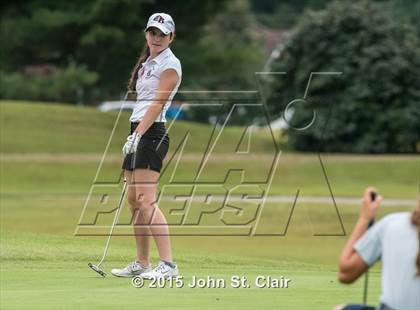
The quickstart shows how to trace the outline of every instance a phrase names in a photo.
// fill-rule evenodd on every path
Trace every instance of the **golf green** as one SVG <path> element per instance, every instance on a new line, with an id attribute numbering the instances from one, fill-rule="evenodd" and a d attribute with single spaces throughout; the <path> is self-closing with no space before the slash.
<path id="1" fill-rule="evenodd" d="M 356 220 L 360 206 L 357 200 L 366 186 L 375 185 L 386 200 L 395 199 L 379 210 L 378 219 L 389 213 L 414 209 L 418 188 L 418 160 L 417 156 L 321 154 L 323 168 L 317 154 L 300 154 L 282 151 L 276 169 L 270 170 L 273 156 L 270 132 L 264 130 L 256 132 L 258 152 L 249 158 L 223 153 L 232 141 L 240 140 L 242 133 L 239 127 L 229 128 L 199 179 L 194 179 L 199 168 L 205 143 L 191 144 L 177 166 L 174 161 L 167 160 L 168 168 L 162 176 L 159 189 L 183 195 L 193 179 L 198 186 L 190 220 L 194 225 L 193 230 L 176 224 L 177 216 L 171 216 L 171 210 L 179 208 L 179 202 L 163 199 L 158 205 L 175 224 L 171 226 L 173 255 L 182 276 L 182 287 L 149 287 L 135 288 L 129 279 L 112 277 L 109 269 L 125 266 L 136 258 L 133 236 L 119 236 L 120 232 L 131 231 L 130 224 L 118 225 L 103 267 L 108 276 L 104 279 L 87 267 L 88 263 L 98 264 L 104 250 L 106 236 L 81 236 L 75 234 L 105 146 L 115 121 L 116 113 L 104 114 L 92 108 L 79 108 L 62 105 L 0 102 L 1 111 L 0 196 L 1 237 L 0 242 L 0 309 L 7 309 L 292 309 L 331 309 L 336 304 L 362 301 L 364 280 L 360 279 L 350 287 L 337 282 L 337 263 L 340 252 Z M 217 198 L 231 189 L 243 194 L 244 187 L 254 196 L 267 189 L 267 199 L 260 213 L 255 213 L 255 203 L 245 203 L 241 212 L 238 202 L 230 204 L 228 209 L 219 209 L 217 199 L 207 206 L 200 201 L 209 189 Z M 100 181 L 117 181 L 120 174 L 120 145 L 126 134 L 125 123 L 118 128 L 99 175 Z M 169 154 L 175 154 L 175 148 L 188 130 L 196 141 L 212 132 L 212 127 L 180 121 L 171 134 L 172 146 Z M 368 303 L 376 305 L 380 294 L 380 263 L 369 274 Z M 109 211 L 115 209 L 120 187 L 116 186 L 108 192 L 108 205 L 101 206 Z M 206 283 L 208 276 L 225 287 L 189 287 L 198 278 Z M 107 232 L 112 221 L 113 214 L 104 212 L 97 219 Z M 242 288 L 232 287 L 232 277 L 246 280 Z M 126 202 L 121 215 L 122 223 L 130 217 Z M 92 210 L 89 205 L 81 220 L 92 219 Z M 158 256 L 153 244 L 151 254 L 152 263 L 157 264 Z M 234 236 L 223 231 L 227 228 L 241 232 Z M 299 199 L 293 205 L 293 198 L 299 190 Z M 241 182 L 241 168 L 246 172 Z M 255 235 L 248 232 L 257 226 Z M 272 173 L 271 183 L 265 178 Z M 337 198 L 335 206 L 330 194 Z"/>

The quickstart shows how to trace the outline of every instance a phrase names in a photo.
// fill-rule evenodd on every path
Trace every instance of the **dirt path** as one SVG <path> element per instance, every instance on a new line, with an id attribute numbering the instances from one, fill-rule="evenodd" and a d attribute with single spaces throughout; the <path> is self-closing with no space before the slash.
<path id="1" fill-rule="evenodd" d="M 82 162 L 98 162 L 102 159 L 102 154 L 62 153 L 55 154 L 43 153 L 33 153 L 25 154 L 21 153 L 13 154 L 0 154 L 0 161 L 9 162 L 25 162 L 29 161 L 34 162 Z M 377 155 L 373 156 L 369 155 L 354 155 L 322 154 L 322 159 L 330 161 L 350 162 L 361 161 L 373 161 L 371 162 L 386 161 L 405 160 L 409 159 L 413 160 L 416 159 L 415 155 Z M 273 160 L 275 154 L 237 154 L 219 154 L 212 154 L 210 159 L 217 160 L 232 161 L 240 159 L 246 160 L 250 160 L 254 159 L 270 161 Z M 300 154 L 282 153 L 279 161 L 309 162 L 318 160 L 317 154 Z M 198 161 L 202 160 L 203 156 L 202 154 L 190 154 L 182 154 L 183 160 L 192 161 Z M 122 155 L 118 154 L 111 154 L 106 156 L 105 161 L 108 162 L 120 162 L 122 159 Z M 169 156 L 165 159 L 168 160 Z"/>
<path id="2" fill-rule="evenodd" d="M 3 192 L 1 195 L 3 199 L 25 198 L 27 195 L 37 199 L 48 201 L 57 201 L 58 198 L 61 201 L 78 201 L 82 204 L 87 197 L 88 193 L 56 193 L 11 193 Z M 306 203 L 304 204 L 332 205 L 334 201 L 337 206 L 359 206 L 361 202 L 361 198 L 347 197 L 334 197 L 334 200 L 328 196 L 299 196 L 297 200 L 297 204 Z M 414 208 L 417 204 L 416 199 L 394 198 L 385 198 L 380 206 L 387 207 L 407 207 Z M 270 195 L 266 197 L 266 203 L 282 203 L 293 204 L 295 200 L 294 196 Z M 211 195 L 210 199 L 207 195 L 196 195 L 190 199 L 193 201 L 207 201 L 211 199 L 211 201 L 224 201 L 226 196 L 218 195 Z M 250 202 L 240 196 L 228 196 L 228 202 Z M 249 200 L 252 200 L 256 203 L 262 203 L 262 198 L 255 197 L 250 195 Z M 161 201 L 172 201 L 174 197 L 162 197 Z"/>

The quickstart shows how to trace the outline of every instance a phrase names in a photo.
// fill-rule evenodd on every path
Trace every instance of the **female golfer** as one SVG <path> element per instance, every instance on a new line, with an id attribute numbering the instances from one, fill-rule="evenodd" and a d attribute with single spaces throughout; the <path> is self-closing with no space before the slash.
<path id="1" fill-rule="evenodd" d="M 163 214 L 156 204 L 156 198 L 157 184 L 162 166 L 162 162 L 167 153 L 169 146 L 169 139 L 165 127 L 165 114 L 181 82 L 182 72 L 180 62 L 171 51 L 169 47 L 175 36 L 175 24 L 170 15 L 162 13 L 155 13 L 149 18 L 145 31 L 146 45 L 132 71 L 127 90 L 137 94 L 136 105 L 130 118 L 131 130 L 123 149 L 124 158 L 123 167 L 128 186 L 128 201 L 131 207 L 137 251 L 137 260 L 122 269 L 113 269 L 111 274 L 121 277 L 132 277 L 138 275 L 148 278 L 174 277 L 178 275 L 178 269 L 172 258 L 171 247 L 167 222 Z M 154 238 L 160 257 L 160 263 L 152 270 L 149 260 L 150 234 Z"/>
<path id="2" fill-rule="evenodd" d="M 364 273 L 378 260 L 382 260 L 382 274 L 381 278 L 382 292 L 380 299 L 380 305 L 376 307 L 355 304 L 339 305 L 333 309 L 338 310 L 403 310 L 420 309 L 420 203 L 412 213 L 402 212 L 388 215 L 375 224 L 368 230 L 368 223 L 374 218 L 382 200 L 380 196 L 373 201 L 370 199 L 373 188 L 367 188 L 364 195 L 362 208 L 356 225 L 340 256 L 338 277 L 341 283 L 352 283 Z"/>

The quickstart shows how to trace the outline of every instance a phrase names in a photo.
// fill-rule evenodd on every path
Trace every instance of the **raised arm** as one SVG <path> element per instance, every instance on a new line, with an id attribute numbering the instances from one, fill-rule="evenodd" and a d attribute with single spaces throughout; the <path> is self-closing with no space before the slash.
<path id="1" fill-rule="evenodd" d="M 338 278 L 341 283 L 351 283 L 358 279 L 369 267 L 362 259 L 354 248 L 355 243 L 360 239 L 367 230 L 370 220 L 373 220 L 382 200 L 382 196 L 378 196 L 374 201 L 371 201 L 371 194 L 375 189 L 370 187 L 365 190 L 362 202 L 362 206 L 358 220 L 351 235 L 342 251 L 339 261 L 339 267 Z"/>

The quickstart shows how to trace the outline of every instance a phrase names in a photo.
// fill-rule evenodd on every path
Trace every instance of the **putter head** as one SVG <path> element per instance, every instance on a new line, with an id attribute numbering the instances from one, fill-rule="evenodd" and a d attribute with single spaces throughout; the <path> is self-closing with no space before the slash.
<path id="1" fill-rule="evenodd" d="M 106 277 L 106 273 L 103 271 L 97 266 L 91 263 L 88 263 L 89 268 L 90 268 L 99 274 L 103 277 Z"/>

